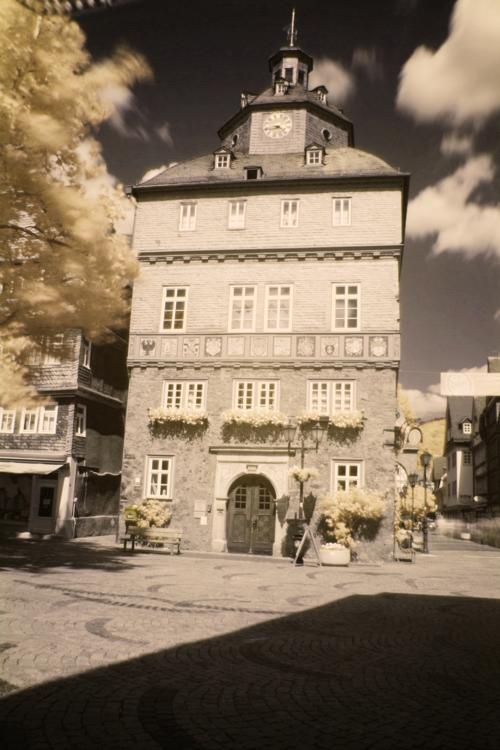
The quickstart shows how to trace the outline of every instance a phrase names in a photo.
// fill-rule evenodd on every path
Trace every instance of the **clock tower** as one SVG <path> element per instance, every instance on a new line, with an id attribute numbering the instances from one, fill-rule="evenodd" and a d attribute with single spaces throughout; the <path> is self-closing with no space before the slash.
<path id="1" fill-rule="evenodd" d="M 303 150 L 312 142 L 329 148 L 353 146 L 353 125 L 338 108 L 327 101 L 328 89 L 322 85 L 309 89 L 309 79 L 313 66 L 313 59 L 296 45 L 296 35 L 293 16 L 288 38 L 288 44 L 280 48 L 269 60 L 269 70 L 271 74 L 270 87 L 258 94 L 243 92 L 241 96 L 241 110 L 219 129 L 222 145 L 241 153 L 258 154 L 296 153 Z"/>

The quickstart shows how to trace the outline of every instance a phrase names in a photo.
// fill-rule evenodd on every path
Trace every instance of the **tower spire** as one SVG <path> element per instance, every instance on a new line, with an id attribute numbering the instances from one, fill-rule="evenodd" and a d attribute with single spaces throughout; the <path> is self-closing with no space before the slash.
<path id="1" fill-rule="evenodd" d="M 292 9 L 291 23 L 288 30 L 288 39 L 289 47 L 294 47 L 296 42 L 297 36 L 297 32 L 295 26 L 295 8 Z"/>

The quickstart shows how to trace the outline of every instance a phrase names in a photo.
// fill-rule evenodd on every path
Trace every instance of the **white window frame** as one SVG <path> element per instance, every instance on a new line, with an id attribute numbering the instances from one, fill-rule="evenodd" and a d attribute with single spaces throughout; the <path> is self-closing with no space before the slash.
<path id="1" fill-rule="evenodd" d="M 350 459 L 333 459 L 331 467 L 331 486 L 332 494 L 335 495 L 335 493 L 343 490 L 338 488 L 338 482 L 344 479 L 343 475 L 339 475 L 339 467 L 343 466 L 347 468 L 345 477 L 346 483 L 346 491 L 356 486 L 359 488 L 363 488 L 364 484 L 364 463 L 362 460 Z M 358 470 L 357 475 L 357 484 L 350 482 L 350 468 L 355 466 Z"/>
<path id="2" fill-rule="evenodd" d="M 206 409 L 207 381 L 201 380 L 194 381 L 174 380 L 163 380 L 162 399 L 162 407 L 170 409 L 187 409 L 197 411 L 202 411 Z M 201 400 L 199 404 L 192 404 L 191 396 L 194 390 L 194 399 L 196 403 L 196 392 L 201 389 Z M 173 392 L 173 403 L 169 404 L 169 391 Z M 178 397 L 175 392 L 178 391 Z"/>
<path id="3" fill-rule="evenodd" d="M 41 406 L 39 410 L 38 425 L 38 434 L 48 434 L 55 435 L 57 430 L 58 406 L 56 403 L 55 405 Z M 51 419 L 51 424 L 50 429 L 44 429 L 44 420 L 46 412 L 50 412 L 48 411 L 53 412 L 53 423 Z"/>
<path id="4" fill-rule="evenodd" d="M 233 380 L 233 409 L 241 411 L 256 410 L 260 410 L 279 411 L 280 387 L 280 381 L 276 379 L 253 379 L 242 378 Z M 269 402 L 270 385 L 274 386 L 274 403 L 271 407 L 268 403 L 261 405 L 261 388 L 268 389 L 266 396 L 266 401 Z M 246 387 L 245 401 L 247 401 L 247 395 L 251 393 L 251 402 L 243 406 L 239 406 L 239 400 L 240 384 Z"/>
<path id="5" fill-rule="evenodd" d="M 325 416 L 346 411 L 355 411 L 356 407 L 356 381 L 350 380 L 309 380 L 307 386 L 307 409 L 311 411 L 316 411 L 320 414 Z M 322 409 L 320 405 L 317 407 L 313 407 L 313 392 L 316 385 L 319 389 L 325 392 L 326 409 Z M 340 386 L 340 397 L 341 403 L 340 408 L 337 408 L 337 397 Z M 350 395 L 347 399 L 346 391 L 350 389 Z M 350 401 L 350 405 L 346 406 L 346 401 Z M 318 396 L 319 402 L 322 396 Z"/>
<path id="6" fill-rule="evenodd" d="M 299 228 L 300 199 L 282 199 L 281 204 L 280 227 L 283 228 Z M 291 209 L 292 203 L 296 208 L 294 214 Z"/>
<path id="7" fill-rule="evenodd" d="M 240 331 L 254 332 L 256 327 L 257 287 L 253 285 L 234 285 L 230 287 L 229 315 L 228 328 L 229 332 L 242 332 Z M 241 295 L 235 295 L 235 289 L 252 290 L 252 294 L 248 294 L 248 299 L 252 299 L 253 303 L 252 312 L 252 319 L 250 328 L 243 325 L 245 321 L 244 315 L 241 313 L 240 326 L 233 327 L 233 309 L 236 301 L 241 300 L 245 300 L 247 296 L 246 292 Z"/>
<path id="8" fill-rule="evenodd" d="M 0 407 L 0 434 L 10 434 L 14 433 L 15 428 L 16 414 L 16 410 L 12 409 L 11 410 Z M 5 425 L 10 423 L 10 428 L 7 429 Z"/>
<path id="9" fill-rule="evenodd" d="M 343 283 L 334 283 L 332 289 L 332 331 L 337 331 L 354 332 L 360 330 L 361 306 L 361 285 L 358 283 L 353 283 L 345 282 Z M 348 303 L 349 298 L 357 298 L 357 313 L 356 320 L 357 324 L 355 327 L 347 325 L 348 321 L 347 310 L 348 312 L 348 305 L 345 306 L 344 322 L 342 326 L 337 325 L 336 308 L 337 297 L 341 296 L 344 297 Z M 342 295 L 337 295 L 337 290 L 341 288 L 345 288 L 346 292 Z M 353 288 L 356 287 L 356 293 L 349 292 L 349 288 Z"/>
<path id="10" fill-rule="evenodd" d="M 265 331 L 280 332 L 290 332 L 292 328 L 293 300 L 293 284 L 270 284 L 266 286 L 265 301 L 265 323 L 264 325 Z M 277 327 L 271 327 L 269 323 L 269 307 L 271 299 L 277 299 L 278 306 L 277 309 Z M 284 326 L 280 325 L 281 321 L 281 311 L 280 304 L 281 300 L 288 298 L 289 306 L 288 325 Z M 278 289 L 278 296 L 271 295 L 271 289 Z M 280 292 L 284 289 L 289 289 L 289 293 L 288 297 Z"/>
<path id="11" fill-rule="evenodd" d="M 247 201 L 243 199 L 228 200 L 228 229 L 234 230 L 245 229 L 246 221 L 246 207 Z M 244 207 L 242 211 L 240 211 L 240 206 Z"/>
<path id="12" fill-rule="evenodd" d="M 75 435 L 81 437 L 86 437 L 87 413 L 87 409 L 86 405 L 81 404 L 77 404 L 75 408 Z"/>
<path id="13" fill-rule="evenodd" d="M 189 288 L 184 286 L 164 286 L 162 293 L 162 301 L 160 327 L 160 332 L 170 331 L 175 332 L 185 332 L 186 328 L 187 311 L 188 305 Z M 171 325 L 170 327 L 165 327 L 165 308 L 167 301 L 167 292 L 170 290 L 174 290 L 175 294 L 168 299 L 173 301 L 173 305 Z M 184 307 L 182 327 L 175 327 L 175 323 L 178 299 L 184 302 Z M 182 296 L 177 295 L 180 290 L 186 293 Z"/>
<path id="14" fill-rule="evenodd" d="M 193 231 L 196 229 L 197 209 L 197 201 L 181 201 L 179 209 L 179 231 Z"/>
<path id="15" fill-rule="evenodd" d="M 216 169 L 230 168 L 231 158 L 229 153 L 218 153 L 220 154 L 215 154 L 215 158 L 214 167 Z"/>
<path id="16" fill-rule="evenodd" d="M 143 492 L 143 497 L 167 501 L 172 501 L 173 476 L 174 466 L 174 459 L 172 455 L 147 455 L 145 462 L 145 470 Z M 153 461 L 168 461 L 167 478 L 167 483 L 166 487 L 167 491 L 166 495 L 150 492 L 153 467 Z M 157 470 L 160 474 L 165 472 L 161 467 Z"/>
<path id="17" fill-rule="evenodd" d="M 471 435 L 472 433 L 472 425 L 470 421 L 466 421 L 462 423 L 462 433 L 465 435 Z"/>
<path id="18" fill-rule="evenodd" d="M 23 408 L 21 412 L 21 417 L 19 425 L 19 434 L 36 434 L 38 430 L 39 408 L 29 409 Z M 26 429 L 24 426 L 25 417 L 29 415 L 34 416 L 34 423 L 32 428 Z"/>
<path id="19" fill-rule="evenodd" d="M 85 368 L 91 369 L 91 352 L 92 346 L 91 342 L 87 339 L 83 337 L 82 340 L 82 366 L 87 367 Z"/>
<path id="20" fill-rule="evenodd" d="M 333 196 L 332 201 L 332 226 L 351 226 L 352 220 L 352 196 Z"/>
<path id="21" fill-rule="evenodd" d="M 322 164 L 322 151 L 319 149 L 308 149 L 306 152 L 306 166 L 317 166 Z"/>

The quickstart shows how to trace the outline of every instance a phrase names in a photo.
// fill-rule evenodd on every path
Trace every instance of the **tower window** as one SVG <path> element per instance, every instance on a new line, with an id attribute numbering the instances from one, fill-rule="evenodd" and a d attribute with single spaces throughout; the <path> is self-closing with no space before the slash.
<path id="1" fill-rule="evenodd" d="M 287 87 L 287 83 L 281 79 L 278 79 L 275 84 L 275 94 L 278 95 L 282 95 L 286 94 Z"/>
<path id="2" fill-rule="evenodd" d="M 305 74 L 304 70 L 299 70 L 298 75 L 298 83 L 302 85 L 304 85 L 305 78 Z"/>
<path id="3" fill-rule="evenodd" d="M 289 67 L 286 67 L 284 71 L 284 76 L 285 80 L 289 82 L 293 82 L 293 68 Z"/>
<path id="4" fill-rule="evenodd" d="M 331 131 L 330 131 L 327 129 L 323 129 L 322 131 L 322 135 L 324 139 L 326 142 L 330 142 L 332 137 Z"/>

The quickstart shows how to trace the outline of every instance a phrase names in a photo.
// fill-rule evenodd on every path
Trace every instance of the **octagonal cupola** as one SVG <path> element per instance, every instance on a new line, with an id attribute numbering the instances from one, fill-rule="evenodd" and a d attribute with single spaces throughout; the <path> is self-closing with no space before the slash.
<path id="1" fill-rule="evenodd" d="M 287 33 L 288 39 L 288 44 L 280 48 L 269 60 L 269 67 L 272 77 L 272 86 L 276 93 L 282 93 L 283 87 L 280 83 L 282 79 L 287 87 L 301 86 L 307 90 L 309 74 L 313 68 L 313 59 L 296 45 L 297 35 L 295 24 L 295 11 L 293 9 L 291 23 Z"/>

